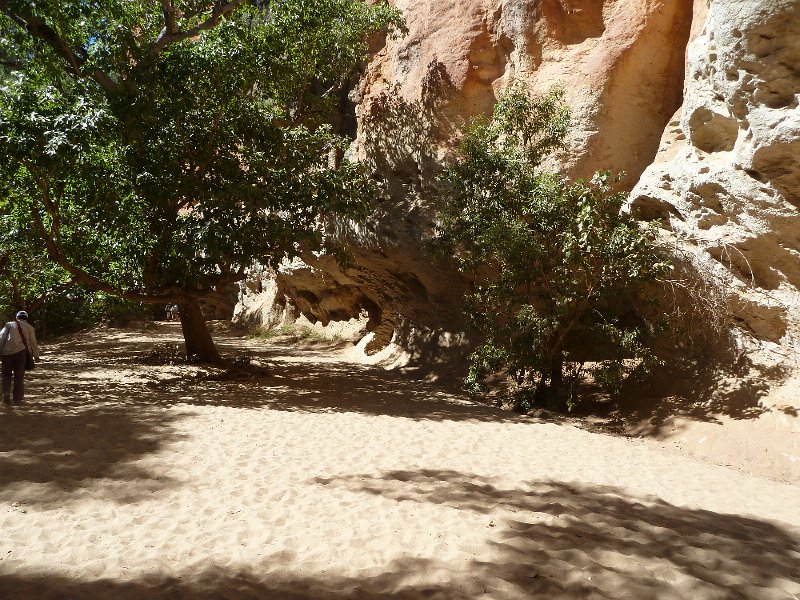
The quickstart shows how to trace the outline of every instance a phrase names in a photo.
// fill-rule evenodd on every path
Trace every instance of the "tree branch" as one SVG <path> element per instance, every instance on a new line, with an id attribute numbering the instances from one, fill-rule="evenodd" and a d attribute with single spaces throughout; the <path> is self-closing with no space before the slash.
<path id="1" fill-rule="evenodd" d="M 120 289 L 90 274 L 72 263 L 63 251 L 60 244 L 50 235 L 37 208 L 34 206 L 32 210 L 33 221 L 44 241 L 49 257 L 72 276 L 74 283 L 79 283 L 97 291 L 101 291 L 136 302 L 148 303 L 177 302 L 183 302 L 192 296 L 181 290 L 169 289 L 159 293 L 146 293 L 134 292 Z"/>
<path id="2" fill-rule="evenodd" d="M 117 96 L 120 92 L 119 85 L 107 74 L 100 69 L 85 70 L 84 66 L 88 59 L 85 53 L 73 50 L 67 42 L 51 27 L 41 18 L 34 14 L 11 6 L 10 0 L 0 0 L 0 10 L 20 26 L 26 30 L 31 36 L 44 42 L 59 56 L 65 61 L 66 71 L 76 77 L 88 77 L 94 79 L 108 95 Z"/>
<path id="3" fill-rule="evenodd" d="M 187 30 L 177 30 L 175 12 L 171 5 L 170 0 L 162 0 L 162 7 L 164 11 L 165 25 L 152 47 L 153 54 L 158 54 L 171 44 L 195 37 L 204 31 L 209 30 L 217 26 L 221 18 L 228 16 L 242 4 L 243 0 L 235 0 L 228 2 L 217 0 L 209 17 L 194 27 Z M 167 8 L 168 4 L 172 10 Z"/>
<path id="4" fill-rule="evenodd" d="M 48 235 L 52 236 L 56 243 L 60 244 L 60 225 L 59 212 L 50 195 L 48 183 L 40 176 L 34 164 L 27 160 L 22 159 L 22 162 L 30 174 L 39 190 L 43 205 L 50 216 L 52 220 L 50 230 Z"/>
<path id="5" fill-rule="evenodd" d="M 35 299 L 29 302 L 25 302 L 27 312 L 32 312 L 36 310 L 51 296 L 58 294 L 76 285 L 77 283 L 74 279 L 70 279 L 69 281 L 56 285 L 45 291 Z"/>
<path id="6" fill-rule="evenodd" d="M 164 18 L 164 29 L 159 37 L 166 35 L 174 34 L 177 27 L 177 20 L 176 11 L 172 0 L 161 0 L 162 10 Z"/>

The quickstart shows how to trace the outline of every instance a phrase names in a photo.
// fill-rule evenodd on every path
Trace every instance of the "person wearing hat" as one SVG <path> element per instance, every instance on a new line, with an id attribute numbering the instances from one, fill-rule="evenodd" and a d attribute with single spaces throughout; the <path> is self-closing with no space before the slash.
<path id="1" fill-rule="evenodd" d="M 27 358 L 27 352 L 30 351 L 37 362 L 39 361 L 39 352 L 34 327 L 28 323 L 28 314 L 24 311 L 19 311 L 14 321 L 6 323 L 0 331 L 0 361 L 2 365 L 2 388 L 3 402 L 7 404 L 11 402 L 11 386 L 13 378 L 13 400 L 15 404 L 22 404 L 24 397 L 24 380 Z"/>

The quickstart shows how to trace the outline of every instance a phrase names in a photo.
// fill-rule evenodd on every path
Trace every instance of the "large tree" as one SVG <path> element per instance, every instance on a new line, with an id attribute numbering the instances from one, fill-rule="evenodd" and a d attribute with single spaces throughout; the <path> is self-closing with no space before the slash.
<path id="1" fill-rule="evenodd" d="M 29 222 L 49 256 L 73 282 L 132 300 L 150 303 L 179 303 L 187 353 L 207 362 L 220 360 L 201 312 L 200 300 L 221 286 L 240 281 L 253 260 L 269 264 L 323 244 L 324 223 L 332 216 L 358 218 L 365 216 L 373 187 L 363 168 L 340 158 L 345 142 L 325 123 L 340 90 L 366 54 L 369 36 L 403 27 L 397 11 L 382 3 L 369 5 L 361 0 L 233 0 L 62 0 L 58 2 L 0 0 L 0 178 L 2 210 L 23 226 Z"/>

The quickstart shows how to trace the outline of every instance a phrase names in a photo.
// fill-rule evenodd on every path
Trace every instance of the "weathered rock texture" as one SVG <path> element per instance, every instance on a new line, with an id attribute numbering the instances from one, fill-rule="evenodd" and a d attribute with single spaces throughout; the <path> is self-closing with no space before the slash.
<path id="1" fill-rule="evenodd" d="M 460 299 L 466 284 L 447 264 L 437 264 L 424 252 L 421 242 L 432 229 L 431 199 L 436 174 L 453 153 L 463 127 L 473 115 L 490 113 L 501 89 L 517 81 L 540 93 L 557 84 L 565 89 L 575 119 L 569 152 L 559 160 L 570 175 L 584 177 L 601 168 L 627 172 L 626 186 L 634 187 L 630 205 L 643 219 L 660 221 L 664 232 L 716 292 L 720 310 L 749 334 L 741 342 L 769 363 L 796 367 L 800 314 L 800 7 L 798 0 L 510 0 L 443 0 L 437 3 L 397 0 L 410 28 L 407 36 L 380 42 L 359 86 L 351 95 L 358 129 L 350 154 L 372 166 L 388 185 L 371 222 L 344 234 L 356 245 L 345 270 L 328 256 L 283 266 L 280 271 L 248 284 L 238 314 L 241 319 L 271 324 L 292 321 L 301 315 L 320 325 L 348 322 L 366 354 L 376 354 L 395 340 L 411 360 L 436 368 L 436 361 L 464 342 L 464 337 L 448 334 L 466 329 L 459 316 Z"/>
<path id="2" fill-rule="evenodd" d="M 692 21 L 692 0 L 441 0 L 437 2 L 397 0 L 409 27 L 408 36 L 385 41 L 367 67 L 361 86 L 353 94 L 359 131 L 351 154 L 371 165 L 388 183 L 386 194 L 368 227 L 351 235 L 361 246 L 353 252 L 351 267 L 343 271 L 328 259 L 283 268 L 271 293 L 278 300 L 271 316 L 259 308 L 270 296 L 250 292 L 239 312 L 242 319 L 272 322 L 284 318 L 286 304 L 321 323 L 366 315 L 371 337 L 364 349 L 372 353 L 400 338 L 416 360 L 432 361 L 433 355 L 420 349 L 438 345 L 453 346 L 453 338 L 443 332 L 463 329 L 457 313 L 464 282 L 445 265 L 434 265 L 421 248 L 421 241 L 433 226 L 430 208 L 431 186 L 436 173 L 455 147 L 461 130 L 473 115 L 490 112 L 501 89 L 517 81 L 540 93 L 561 85 L 573 110 L 575 124 L 569 152 L 560 160 L 572 176 L 588 176 L 598 168 L 627 172 L 629 188 L 654 158 L 665 126 L 682 102 L 685 51 Z"/>
<path id="3" fill-rule="evenodd" d="M 800 318 L 800 94 L 800 3 L 795 0 L 712 0 L 708 6 L 704 0 L 697 6 L 693 38 L 688 49 L 685 100 L 666 129 L 654 164 L 647 169 L 631 196 L 631 208 L 645 219 L 659 219 L 665 234 L 692 259 L 696 269 L 727 301 L 722 308 L 753 337 L 743 339 L 744 345 L 767 361 L 796 369 Z"/>
<path id="4" fill-rule="evenodd" d="M 471 116 L 491 111 L 500 90 L 516 80 L 537 92 L 545 92 L 553 86 L 562 86 L 573 109 L 575 133 L 566 165 L 574 176 L 590 176 L 597 167 L 627 172 L 634 182 L 655 154 L 664 125 L 681 103 L 684 71 L 684 54 L 692 19 L 691 0 L 448 0 L 432 3 L 398 0 L 410 30 L 409 35 L 386 45 L 368 68 L 359 104 L 358 156 L 390 171 L 398 171 L 413 177 L 416 171 L 434 168 L 456 141 L 458 132 Z"/>

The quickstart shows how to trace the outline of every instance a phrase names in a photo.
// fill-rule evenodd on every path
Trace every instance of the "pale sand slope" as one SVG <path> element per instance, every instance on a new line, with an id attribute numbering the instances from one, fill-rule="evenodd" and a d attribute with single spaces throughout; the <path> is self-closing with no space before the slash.
<path id="1" fill-rule="evenodd" d="M 144 350 L 154 337 L 176 339 L 177 328 L 173 324 L 151 332 L 98 332 L 48 347 L 44 362 L 29 381 L 29 405 L 0 414 L 0 598 L 10 600 L 158 598 L 455 599 L 577 598 L 790 600 L 800 597 L 800 488 L 663 451 L 654 444 L 592 433 L 569 426 L 537 422 L 461 401 L 433 387 L 386 371 L 338 362 L 333 355 L 268 345 L 259 355 L 272 365 L 272 377 L 243 383 L 186 380 L 190 367 L 145 367 L 129 357 Z M 226 351 L 243 342 L 228 337 Z"/>

